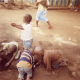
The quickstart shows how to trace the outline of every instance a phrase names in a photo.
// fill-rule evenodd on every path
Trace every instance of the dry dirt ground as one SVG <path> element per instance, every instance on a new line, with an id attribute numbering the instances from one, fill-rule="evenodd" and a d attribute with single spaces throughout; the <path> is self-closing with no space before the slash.
<path id="1" fill-rule="evenodd" d="M 52 74 L 53 75 L 49 76 L 44 75 L 45 69 L 46 68 L 42 65 L 39 66 L 33 70 L 33 80 L 80 80 L 80 37 L 79 39 L 80 33 L 80 11 L 75 12 L 74 10 L 48 10 L 47 15 L 47 17 L 54 28 L 52 29 L 48 29 L 48 26 L 46 22 L 39 21 L 39 27 L 34 27 L 32 26 L 33 44 L 33 46 L 40 46 L 44 48 L 45 49 L 58 49 L 62 51 L 64 55 L 65 58 L 68 59 L 68 65 L 65 67 L 59 67 L 58 69 L 54 69 Z M 36 9 L 28 8 L 24 8 L 26 9 L 8 10 L 10 9 L 0 9 L 0 44 L 3 42 L 17 41 L 20 45 L 21 51 L 23 50 L 23 43 L 21 39 L 20 41 L 21 30 L 18 29 L 11 26 L 10 23 L 14 22 L 18 24 L 22 24 L 23 22 L 23 18 L 24 14 L 31 14 L 33 18 L 31 23 L 34 24 L 35 24 Z M 3 65 L 0 64 L 0 80 L 17 80 L 18 72 L 16 66 L 16 64 L 18 60 L 15 60 L 7 70 Z M 5 59 L 3 63 L 4 65 L 6 61 L 7 63 L 7 58 L 8 57 L 4 58 L 5 54 L 4 52 L 0 54 L 0 56 L 1 56 Z M 0 45 L 0 49 L 2 49 L 2 46 Z"/>

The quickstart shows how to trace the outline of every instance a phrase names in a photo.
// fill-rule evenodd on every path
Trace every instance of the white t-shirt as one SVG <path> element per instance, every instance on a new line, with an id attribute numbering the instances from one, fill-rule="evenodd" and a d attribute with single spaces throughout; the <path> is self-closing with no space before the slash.
<path id="1" fill-rule="evenodd" d="M 22 30 L 21 37 L 22 40 L 28 40 L 32 39 L 31 28 L 31 24 L 27 24 L 26 23 L 22 24 L 22 26 L 24 30 Z"/>

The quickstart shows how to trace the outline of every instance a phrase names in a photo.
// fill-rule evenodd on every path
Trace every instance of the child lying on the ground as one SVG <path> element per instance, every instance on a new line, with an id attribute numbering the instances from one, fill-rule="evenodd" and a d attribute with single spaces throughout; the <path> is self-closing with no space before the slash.
<path id="1" fill-rule="evenodd" d="M 51 75 L 52 70 L 51 66 L 52 67 L 57 69 L 59 66 L 63 66 L 67 65 L 63 60 L 63 55 L 61 51 L 59 50 L 54 50 L 56 49 L 52 50 L 44 50 L 40 47 L 36 47 L 34 50 L 34 54 L 35 54 L 41 57 L 42 60 L 37 61 L 39 62 L 36 63 L 36 66 L 40 64 L 41 62 L 42 61 L 43 61 L 44 65 L 45 63 L 46 69 L 46 73 L 44 74 L 48 75 Z"/>
<path id="2" fill-rule="evenodd" d="M 3 48 L 0 52 L 0 53 L 4 51 L 6 51 L 6 55 L 10 54 L 14 54 L 13 55 L 9 62 L 7 62 L 5 66 L 7 67 L 11 64 L 14 59 L 18 59 L 20 54 L 19 46 L 17 42 L 11 42 L 7 43 L 2 43 L 3 47 Z"/>
<path id="3" fill-rule="evenodd" d="M 30 51 L 26 49 L 26 51 L 25 49 L 23 53 L 22 53 L 17 65 L 18 70 L 19 74 L 18 76 L 18 80 L 24 80 L 24 76 L 27 72 L 27 79 L 25 80 L 30 80 L 30 79 L 32 76 L 32 69 L 33 59 L 33 55 Z"/>

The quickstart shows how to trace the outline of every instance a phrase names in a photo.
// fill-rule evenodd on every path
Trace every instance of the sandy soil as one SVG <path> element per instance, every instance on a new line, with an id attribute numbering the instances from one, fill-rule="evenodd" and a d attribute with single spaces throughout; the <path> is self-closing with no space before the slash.
<path id="1" fill-rule="evenodd" d="M 48 10 L 47 15 L 47 17 L 54 28 L 50 30 L 48 27 L 47 23 L 45 22 L 40 21 L 39 23 L 39 27 L 34 27 L 32 26 L 33 44 L 33 46 L 40 46 L 44 48 L 45 49 L 59 49 L 63 52 L 64 56 L 64 57 L 68 59 L 68 65 L 66 67 L 62 67 L 53 70 L 53 74 L 50 76 L 48 76 L 44 75 L 45 69 L 46 68 L 42 65 L 39 66 L 33 70 L 33 80 L 66 80 L 80 80 L 80 37 L 79 39 L 80 33 L 80 11 L 75 12 L 74 10 Z M 5 9 L 0 9 L 0 44 L 3 42 L 17 41 L 20 44 L 21 52 L 23 48 L 23 43 L 21 39 L 20 41 L 21 30 L 18 29 L 11 26 L 10 23 L 14 22 L 18 24 L 22 24 L 23 22 L 23 18 L 24 14 L 31 14 L 33 18 L 31 23 L 34 24 L 35 24 L 36 9 L 28 8 L 24 9 L 11 10 Z M 18 72 L 16 66 L 17 60 L 15 60 L 8 69 L 4 68 L 4 67 L 0 67 L 0 80 L 17 80 Z M 1 56 L 5 55 L 5 53 L 1 53 L 0 56 Z M 0 49 L 2 49 L 2 46 L 0 45 Z M 5 60 L 6 61 L 2 63 L 4 63 L 7 61 Z M 0 65 L 1 66 L 1 63 Z"/>

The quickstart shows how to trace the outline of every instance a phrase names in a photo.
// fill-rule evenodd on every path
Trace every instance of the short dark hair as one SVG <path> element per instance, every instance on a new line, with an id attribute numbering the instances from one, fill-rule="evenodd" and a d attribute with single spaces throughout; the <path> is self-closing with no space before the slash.
<path id="1" fill-rule="evenodd" d="M 31 22 L 32 18 L 33 17 L 29 14 L 26 14 L 24 17 L 27 22 Z"/>
<path id="2" fill-rule="evenodd" d="M 16 52 L 17 48 L 18 47 L 14 44 L 10 45 L 9 46 L 10 51 L 11 49 L 11 53 L 12 53 Z"/>

